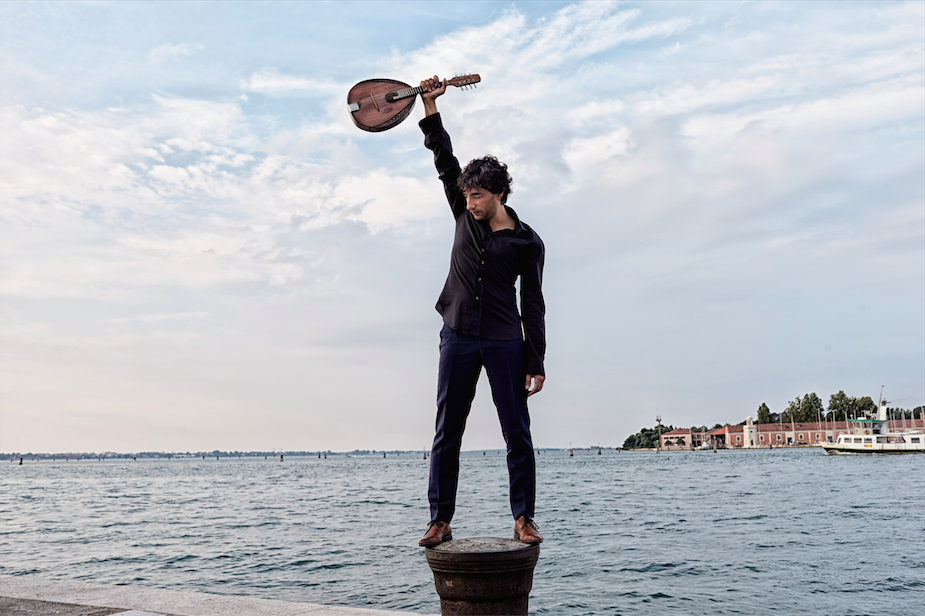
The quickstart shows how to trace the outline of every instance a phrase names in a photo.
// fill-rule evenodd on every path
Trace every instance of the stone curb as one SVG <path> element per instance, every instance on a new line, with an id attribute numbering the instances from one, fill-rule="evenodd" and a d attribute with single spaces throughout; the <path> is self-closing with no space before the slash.
<path id="1" fill-rule="evenodd" d="M 45 578 L 32 575 L 16 576 L 0 575 L 0 597 L 70 604 L 81 606 L 119 608 L 123 616 L 140 616 L 142 612 L 154 616 L 392 616 L 400 614 L 417 614 L 412 612 L 346 607 L 184 591 L 167 590 L 136 586 L 114 586 Z"/>

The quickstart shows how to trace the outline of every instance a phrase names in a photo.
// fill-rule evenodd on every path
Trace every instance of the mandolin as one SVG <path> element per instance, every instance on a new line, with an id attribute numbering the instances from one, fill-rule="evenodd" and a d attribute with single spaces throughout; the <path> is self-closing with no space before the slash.
<path id="1" fill-rule="evenodd" d="M 414 106 L 417 95 L 423 93 L 422 87 L 412 87 L 399 81 L 388 79 L 370 79 L 358 83 L 350 89 L 347 96 L 348 110 L 355 125 L 363 130 L 371 132 L 380 132 L 395 127 L 407 118 Z M 480 80 L 479 74 L 469 74 L 446 80 L 448 85 L 465 88 L 474 87 Z"/>

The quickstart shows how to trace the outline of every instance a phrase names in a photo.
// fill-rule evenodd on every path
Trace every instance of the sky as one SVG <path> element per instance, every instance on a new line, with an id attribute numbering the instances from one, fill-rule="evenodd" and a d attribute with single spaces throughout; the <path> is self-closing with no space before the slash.
<path id="1" fill-rule="evenodd" d="M 743 421 L 764 402 L 776 413 L 804 393 L 885 396 L 893 407 L 913 408 L 925 399 L 925 3 L 299 2 L 4 2 L 0 4 L 0 452 L 428 449 L 433 438 L 440 315 L 433 309 L 448 270 L 454 223 L 418 126 L 420 102 L 405 123 L 383 133 L 366 133 L 352 126 L 345 94 L 359 80 L 384 77 L 415 85 L 424 77 L 479 73 L 479 88 L 449 91 L 437 102 L 460 160 L 493 154 L 508 164 L 515 183 L 508 203 L 546 242 L 547 380 L 543 392 L 529 399 L 534 441 L 537 447 L 620 446 L 627 436 L 656 421 L 683 426 Z M 464 449 L 502 448 L 503 440 L 484 374 L 464 438 Z"/>

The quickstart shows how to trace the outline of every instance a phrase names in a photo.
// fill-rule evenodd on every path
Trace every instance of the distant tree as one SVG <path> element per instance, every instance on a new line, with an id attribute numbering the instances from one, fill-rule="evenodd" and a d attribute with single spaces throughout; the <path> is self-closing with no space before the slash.
<path id="1" fill-rule="evenodd" d="M 770 411 L 766 403 L 762 402 L 757 411 L 757 423 L 762 424 L 771 423 L 770 415 Z"/>
<path id="2" fill-rule="evenodd" d="M 679 446 L 685 446 L 686 442 L 684 438 L 685 437 L 679 437 L 678 439 L 677 437 L 676 444 Z"/>
<path id="3" fill-rule="evenodd" d="M 788 422 L 801 420 L 802 398 L 797 396 L 794 400 L 790 401 L 785 412 L 788 416 L 783 420 Z"/>
<path id="4" fill-rule="evenodd" d="M 831 394 L 826 415 L 826 419 L 832 421 L 843 421 L 850 417 L 860 416 L 863 412 L 876 410 L 876 403 L 868 396 L 857 398 L 848 396 L 841 390 L 835 394 Z"/>
<path id="5" fill-rule="evenodd" d="M 847 396 L 843 390 L 840 391 L 830 396 L 826 418 L 831 421 L 845 421 L 849 413 L 853 413 L 856 407 L 857 399 Z"/>
<path id="6" fill-rule="evenodd" d="M 782 421 L 781 414 L 777 413 L 770 413 L 769 420 L 770 423 L 777 423 L 781 421 Z"/>
<path id="7" fill-rule="evenodd" d="M 718 429 L 723 427 L 723 424 L 718 423 L 716 424 L 715 424 L 711 430 L 713 430 Z"/>
<path id="8" fill-rule="evenodd" d="M 623 449 L 655 449 L 658 443 L 659 434 L 658 427 L 653 428 L 643 428 L 637 433 L 628 437 L 624 442 Z M 661 426 L 661 435 L 671 431 L 675 428 L 669 425 L 665 426 Z"/>
<path id="9" fill-rule="evenodd" d="M 913 411 L 906 410 L 898 407 L 895 408 L 891 407 L 887 407 L 887 417 L 890 419 L 902 420 L 903 419 L 913 419 Z"/>
<path id="10" fill-rule="evenodd" d="M 804 422 L 814 422 L 823 415 L 824 411 L 823 403 L 816 393 L 812 392 L 804 395 L 801 404 L 800 412 L 798 420 Z"/>

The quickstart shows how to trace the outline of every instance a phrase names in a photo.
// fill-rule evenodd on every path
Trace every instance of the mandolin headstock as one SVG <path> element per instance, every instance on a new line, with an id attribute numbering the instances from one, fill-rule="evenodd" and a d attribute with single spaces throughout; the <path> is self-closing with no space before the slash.
<path id="1" fill-rule="evenodd" d="M 447 79 L 447 84 L 462 88 L 473 87 L 481 80 L 479 74 L 467 74 Z"/>

